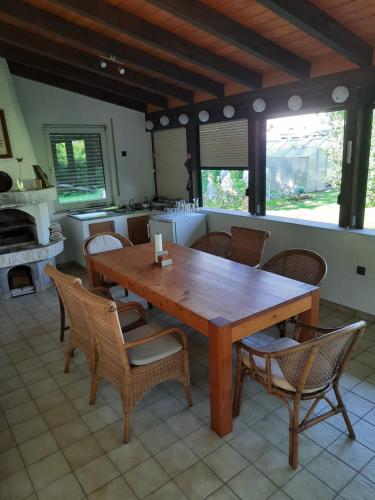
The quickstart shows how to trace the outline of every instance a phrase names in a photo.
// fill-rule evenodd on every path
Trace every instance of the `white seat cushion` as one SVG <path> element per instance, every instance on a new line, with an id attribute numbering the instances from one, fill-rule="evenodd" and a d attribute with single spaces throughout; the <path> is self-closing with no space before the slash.
<path id="1" fill-rule="evenodd" d="M 291 392 L 296 392 L 296 388 L 291 385 L 285 377 L 276 359 L 271 359 L 272 384 L 281 389 Z M 283 337 L 260 348 L 263 352 L 273 352 L 280 351 L 300 344 L 296 341 L 287 337 Z M 254 361 L 257 367 L 263 371 L 265 371 L 266 362 L 265 358 L 254 355 Z M 312 393 L 324 387 L 303 390 L 302 393 Z M 249 366 L 249 362 L 247 356 L 246 356 L 244 361 L 247 366 Z"/>
<path id="2" fill-rule="evenodd" d="M 104 252 L 113 250 L 123 248 L 121 241 L 115 237 L 110 235 L 98 235 L 89 242 L 87 246 L 87 253 L 91 255 Z"/>
<path id="3" fill-rule="evenodd" d="M 160 337 L 160 338 L 132 348 L 128 350 L 128 356 L 130 364 L 137 365 L 143 365 L 155 362 L 179 352 L 183 347 L 182 343 L 175 337 L 171 334 Z M 161 331 L 165 328 L 155 323 L 151 323 L 129 331 L 124 334 L 125 341 L 129 342 L 141 339 L 155 334 Z"/>

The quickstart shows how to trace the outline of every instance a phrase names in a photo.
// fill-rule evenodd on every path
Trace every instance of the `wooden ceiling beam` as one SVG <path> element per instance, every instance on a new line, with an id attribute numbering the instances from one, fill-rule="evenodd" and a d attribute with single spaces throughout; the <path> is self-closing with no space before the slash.
<path id="1" fill-rule="evenodd" d="M 224 95 L 224 85 L 221 83 L 152 55 L 145 51 L 134 48 L 68 21 L 60 17 L 25 3 L 18 0 L 0 0 L 0 11 L 39 30 L 57 35 L 80 44 L 108 56 L 112 55 L 124 62 L 129 62 L 142 69 L 160 75 L 165 78 L 173 80 L 191 89 L 202 91 L 220 97 Z"/>
<path id="2" fill-rule="evenodd" d="M 85 70 L 55 59 L 37 54 L 19 47 L 8 42 L 0 41 L 0 55 L 6 59 L 33 67 L 43 71 L 57 75 L 96 87 L 124 97 L 129 97 L 136 100 L 147 103 L 151 103 L 161 108 L 166 108 L 168 104 L 168 100 L 164 96 L 131 86 L 100 75 L 95 75 Z"/>
<path id="3" fill-rule="evenodd" d="M 255 56 L 280 69 L 299 78 L 304 78 L 309 76 L 310 72 L 310 63 L 304 59 L 275 43 L 220 12 L 197 0 L 147 0 L 147 2 L 156 6 L 221 39 L 245 52 Z"/>
<path id="4" fill-rule="evenodd" d="M 262 78 L 260 74 L 191 42 L 119 8 L 111 5 L 103 0 L 62 0 L 52 0 L 52 3 L 58 5 L 107 27 L 146 43 L 151 46 L 173 54 L 187 61 L 201 66 L 252 88 L 261 87 Z"/>
<path id="5" fill-rule="evenodd" d="M 299 0 L 258 0 L 259 3 L 308 34 L 359 66 L 372 64 L 372 58 L 373 48 L 366 42 L 326 13 L 307 0 L 303 2 Z"/>
<path id="6" fill-rule="evenodd" d="M 91 71 L 125 84 L 129 83 L 141 88 L 164 95 L 173 96 L 187 103 L 193 103 L 193 93 L 188 90 L 127 68 L 125 76 L 120 76 L 115 65 L 109 61 L 105 70 L 100 67 L 100 58 L 93 55 L 62 44 L 51 40 L 49 40 L 27 31 L 5 23 L 0 22 L 0 39 L 36 53 L 50 57 L 76 66 L 86 70 Z"/>
<path id="7" fill-rule="evenodd" d="M 138 101 L 115 94 L 86 84 L 39 70 L 39 69 L 30 67 L 26 65 L 8 61 L 9 69 L 12 75 L 18 76 L 24 78 L 55 87 L 109 103 L 138 111 L 142 112 L 146 112 L 146 105 Z"/>

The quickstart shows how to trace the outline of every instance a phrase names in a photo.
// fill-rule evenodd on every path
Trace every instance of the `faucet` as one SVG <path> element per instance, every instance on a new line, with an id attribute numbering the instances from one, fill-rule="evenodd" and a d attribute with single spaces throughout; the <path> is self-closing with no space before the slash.
<path id="1" fill-rule="evenodd" d="M 129 209 L 132 209 L 132 205 L 133 205 L 135 201 L 134 199 L 130 199 L 128 205 Z"/>

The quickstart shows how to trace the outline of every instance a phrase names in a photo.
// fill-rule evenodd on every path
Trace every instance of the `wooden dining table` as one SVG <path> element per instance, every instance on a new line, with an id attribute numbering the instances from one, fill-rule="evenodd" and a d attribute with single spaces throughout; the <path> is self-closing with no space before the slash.
<path id="1" fill-rule="evenodd" d="M 211 419 L 211 427 L 220 437 L 229 434 L 232 430 L 232 343 L 299 314 L 302 321 L 311 324 L 317 324 L 319 313 L 319 288 L 193 249 L 167 242 L 165 247 L 173 261 L 172 265 L 163 268 L 154 263 L 154 244 L 148 243 L 93 255 L 87 257 L 88 278 L 90 286 L 100 285 L 100 274 L 130 290 L 162 310 L 185 323 L 208 338 L 209 350 L 209 372 Z"/>

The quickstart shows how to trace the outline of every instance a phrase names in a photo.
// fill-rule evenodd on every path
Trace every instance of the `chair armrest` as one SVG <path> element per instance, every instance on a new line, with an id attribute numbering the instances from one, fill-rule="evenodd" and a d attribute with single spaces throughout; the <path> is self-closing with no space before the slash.
<path id="1" fill-rule="evenodd" d="M 120 302 L 116 302 L 117 312 L 119 313 L 130 310 L 136 311 L 140 316 L 141 321 L 142 320 L 143 324 L 147 324 L 147 320 L 145 311 L 142 305 L 137 302 L 130 302 L 124 303 Z"/>
<path id="2" fill-rule="evenodd" d="M 295 321 L 296 326 L 294 334 L 294 340 L 299 341 L 300 335 L 303 329 L 304 334 L 308 334 L 310 339 L 314 339 L 326 334 L 336 331 L 339 327 L 331 328 L 324 328 L 316 326 L 306 324 L 298 320 Z"/>
<path id="3" fill-rule="evenodd" d="M 181 337 L 182 342 L 184 349 L 187 349 L 187 337 L 185 333 L 181 329 L 177 328 L 170 328 L 147 337 L 131 342 L 124 342 L 125 349 L 129 349 L 155 340 L 166 335 L 173 333 L 178 333 Z"/>
<path id="4" fill-rule="evenodd" d="M 112 295 L 109 290 L 105 287 L 101 286 L 95 286 L 97 287 L 92 287 L 88 288 L 89 291 L 97 295 L 101 296 L 110 300 L 113 300 Z"/>

